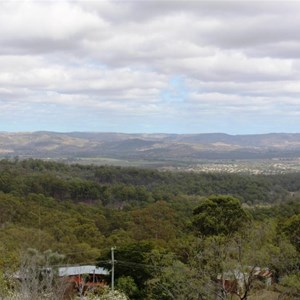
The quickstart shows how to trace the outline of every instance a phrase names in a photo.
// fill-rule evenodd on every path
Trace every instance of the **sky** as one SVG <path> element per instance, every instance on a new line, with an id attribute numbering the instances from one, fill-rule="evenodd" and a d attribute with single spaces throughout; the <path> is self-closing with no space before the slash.
<path id="1" fill-rule="evenodd" d="M 38 131 L 43 130 L 65 132 L 76 131 L 146 133 L 198 133 L 221 132 L 232 134 L 247 134 L 277 132 L 300 132 L 300 1 L 237 1 L 139 0 L 58 1 L 49 0 L 28 1 L 0 0 L 0 131 Z"/>

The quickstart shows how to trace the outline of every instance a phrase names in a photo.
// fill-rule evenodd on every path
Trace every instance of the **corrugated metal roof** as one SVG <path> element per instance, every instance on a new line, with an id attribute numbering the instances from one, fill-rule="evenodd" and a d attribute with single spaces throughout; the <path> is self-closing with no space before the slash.
<path id="1" fill-rule="evenodd" d="M 225 272 L 221 273 L 223 274 L 218 274 L 217 279 L 222 279 L 234 280 L 232 279 L 239 280 L 248 280 L 249 277 L 252 272 L 253 277 L 254 276 L 258 276 L 266 278 L 268 277 L 272 277 L 273 273 L 268 269 L 270 268 L 263 267 L 265 268 L 248 266 L 242 271 L 238 269 L 233 270 Z"/>
<path id="2" fill-rule="evenodd" d="M 110 274 L 109 273 L 108 270 L 105 269 L 101 267 L 97 267 L 93 265 L 84 265 L 80 266 L 74 266 L 60 267 L 58 268 L 58 272 L 59 276 L 63 277 L 66 276 L 80 275 L 85 274 L 106 275 Z"/>

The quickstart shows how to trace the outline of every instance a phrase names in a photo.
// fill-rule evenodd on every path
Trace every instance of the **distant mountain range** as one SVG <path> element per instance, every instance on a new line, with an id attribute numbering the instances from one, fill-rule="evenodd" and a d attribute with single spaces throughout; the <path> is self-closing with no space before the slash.
<path id="1" fill-rule="evenodd" d="M 74 132 L 68 133 L 46 132 L 24 132 L 18 133 L 0 132 L 0 157 L 15 157 L 13 156 L 40 158 L 80 158 L 103 157 L 118 159 L 137 160 L 168 160 L 185 161 L 203 159 L 249 159 L 295 157 L 300 157 L 300 133 L 278 133 L 247 135 L 232 135 L 221 133 L 193 134 L 140 134 L 106 133 Z"/>

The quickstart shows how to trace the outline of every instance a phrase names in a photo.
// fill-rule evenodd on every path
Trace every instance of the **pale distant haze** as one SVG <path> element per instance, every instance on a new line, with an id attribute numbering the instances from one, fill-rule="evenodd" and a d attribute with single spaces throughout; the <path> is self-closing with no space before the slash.
<path id="1" fill-rule="evenodd" d="M 39 130 L 62 131 L 158 132 L 181 133 L 224 132 L 234 134 L 277 132 L 300 132 L 300 2 L 296 1 L 153 1 L 149 0 L 123 1 L 104 0 L 92 1 L 7 1 L 0 1 L 0 131 L 35 131 Z"/>

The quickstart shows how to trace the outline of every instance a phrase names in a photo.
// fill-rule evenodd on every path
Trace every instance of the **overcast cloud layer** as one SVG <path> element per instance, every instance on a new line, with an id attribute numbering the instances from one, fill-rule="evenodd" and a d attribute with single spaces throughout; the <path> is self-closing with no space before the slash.
<path id="1" fill-rule="evenodd" d="M 222 132 L 233 133 L 300 132 L 300 2 L 294 1 L 257 2 L 253 1 L 112 1 L 102 0 L 98 1 L 0 1 L 0 131 L 34 131 L 38 130 L 71 131 L 167 132 Z"/>

